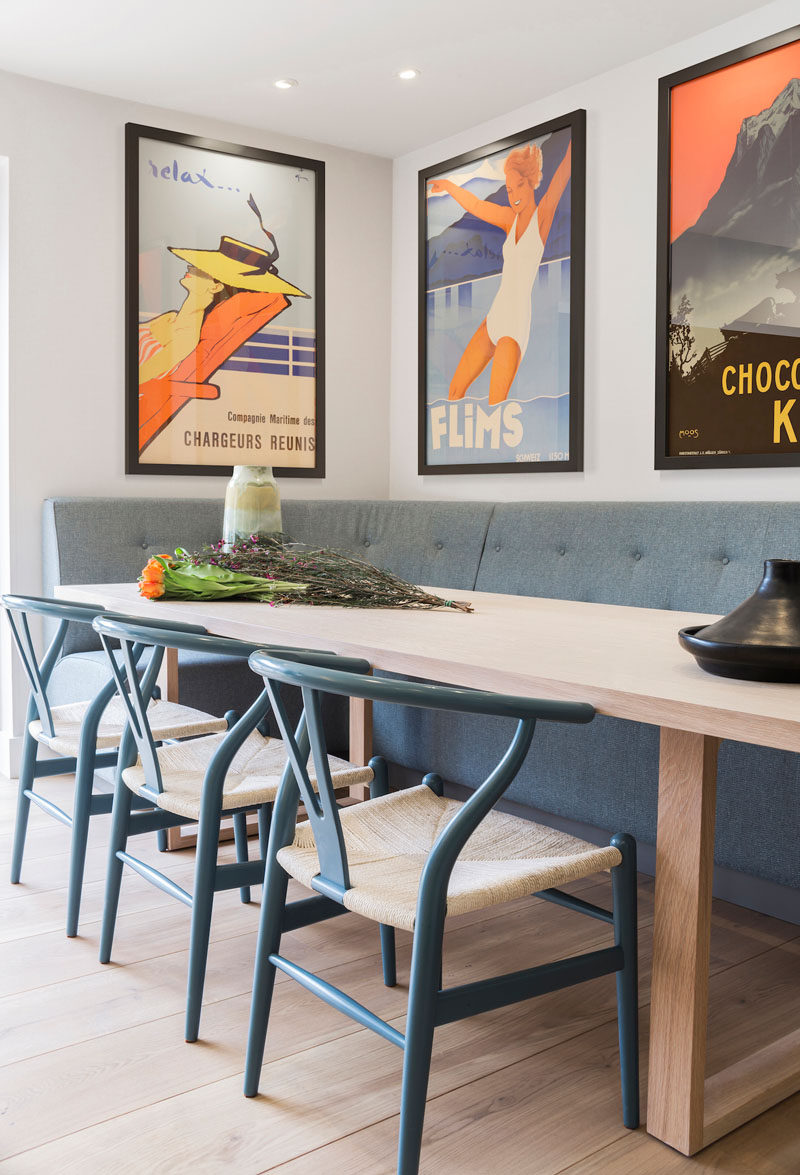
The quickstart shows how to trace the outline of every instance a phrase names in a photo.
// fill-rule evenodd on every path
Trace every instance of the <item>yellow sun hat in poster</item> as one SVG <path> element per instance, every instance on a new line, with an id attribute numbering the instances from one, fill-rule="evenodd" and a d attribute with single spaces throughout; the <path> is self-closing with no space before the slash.
<path id="1" fill-rule="evenodd" d="M 275 252 L 271 253 L 227 236 L 222 236 L 217 250 L 186 249 L 169 247 L 169 251 L 206 275 L 232 288 L 263 293 L 277 293 L 305 297 L 310 296 L 281 278 L 276 272 L 273 264 Z"/>

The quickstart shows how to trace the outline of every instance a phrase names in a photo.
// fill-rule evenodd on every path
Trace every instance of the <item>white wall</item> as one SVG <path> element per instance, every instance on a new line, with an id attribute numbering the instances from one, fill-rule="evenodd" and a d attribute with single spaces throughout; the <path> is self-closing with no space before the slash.
<path id="1" fill-rule="evenodd" d="M 723 26 L 396 160 L 394 180 L 391 442 L 391 498 L 532 500 L 793 499 L 799 496 L 798 469 L 656 472 L 653 468 L 656 254 L 656 187 L 658 78 L 794 25 L 799 18 L 795 0 L 780 0 Z M 417 171 L 580 107 L 587 110 L 586 310 L 585 355 L 585 473 L 417 476 Z"/>
<path id="2" fill-rule="evenodd" d="M 124 124 L 129 121 L 323 159 L 326 164 L 327 475 L 324 480 L 293 478 L 280 482 L 284 497 L 388 497 L 387 397 L 389 372 L 391 160 L 128 102 L 0 73 L 0 160 L 5 156 L 10 177 L 10 398 L 9 413 L 11 501 L 3 506 L 2 526 L 9 529 L 11 573 L 1 587 L 32 593 L 40 591 L 40 517 L 42 500 L 50 495 L 177 496 L 223 496 L 224 478 L 125 476 L 124 466 Z M 9 729 L 8 690 L 6 685 L 2 724 Z"/>

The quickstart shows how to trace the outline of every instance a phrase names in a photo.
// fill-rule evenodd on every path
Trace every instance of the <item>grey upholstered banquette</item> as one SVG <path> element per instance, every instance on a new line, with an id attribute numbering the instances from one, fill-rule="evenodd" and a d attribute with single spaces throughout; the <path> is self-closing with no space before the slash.
<path id="1" fill-rule="evenodd" d="M 765 557 L 800 558 L 798 510 L 794 503 L 462 503 L 446 502 L 292 501 L 284 503 L 284 528 L 298 539 L 358 554 L 413 581 L 438 586 L 725 614 L 758 584 Z M 509 799 L 553 814 L 554 818 L 608 830 L 625 829 L 651 845 L 655 840 L 658 736 L 657 728 L 601 717 L 582 729 L 541 728 L 534 753 L 514 784 Z M 181 545 L 196 546 L 220 533 L 221 503 L 216 500 L 89 499 L 61 498 L 44 503 L 44 590 L 49 593 L 56 584 L 132 580 L 150 555 Z M 716 861 L 724 868 L 792 890 L 800 889 L 800 755 L 725 741 L 720 756 Z M 409 770 L 436 770 L 459 785 L 473 786 L 496 756 L 499 734 L 488 720 L 466 726 L 458 716 L 429 716 L 375 707 L 375 748 Z M 211 680 L 200 663 L 182 667 L 182 700 L 221 712 L 254 688 L 241 666 Z M 87 635 L 82 661 L 101 672 Z"/>

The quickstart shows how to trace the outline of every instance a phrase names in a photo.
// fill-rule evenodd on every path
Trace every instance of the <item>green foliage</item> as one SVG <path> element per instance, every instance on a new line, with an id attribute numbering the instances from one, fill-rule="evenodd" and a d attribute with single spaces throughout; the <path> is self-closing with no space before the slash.
<path id="1" fill-rule="evenodd" d="M 697 356 L 697 352 L 694 346 L 696 341 L 691 331 L 691 326 L 688 320 L 694 309 L 689 300 L 687 295 L 683 294 L 676 312 L 669 325 L 669 343 L 670 367 L 682 377 L 686 376 Z"/>

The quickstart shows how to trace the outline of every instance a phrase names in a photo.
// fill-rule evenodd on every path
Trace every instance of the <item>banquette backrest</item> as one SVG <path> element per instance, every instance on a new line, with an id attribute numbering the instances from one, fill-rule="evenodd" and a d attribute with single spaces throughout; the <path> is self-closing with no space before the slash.
<path id="1" fill-rule="evenodd" d="M 283 529 L 295 539 L 316 546 L 328 546 L 384 567 L 412 582 L 434 586 L 473 589 L 493 508 L 492 503 L 411 502 L 356 500 L 294 501 L 283 502 Z M 133 582 L 150 556 L 174 551 L 176 544 L 193 551 L 221 535 L 223 505 L 220 499 L 87 498 L 64 497 L 45 500 L 43 516 L 43 592 L 50 596 L 56 586 L 80 583 Z M 66 653 L 101 647 L 90 626 L 76 626 L 65 647 Z"/>
<path id="2" fill-rule="evenodd" d="M 62 497 L 45 500 L 43 511 L 43 593 L 51 596 L 55 587 L 79 583 L 133 582 L 152 555 L 171 552 L 177 544 L 192 549 L 221 534 L 222 501 L 214 499 L 97 498 Z M 80 625 L 68 634 L 65 653 L 101 648 L 99 639 L 90 626 Z"/>
<path id="3" fill-rule="evenodd" d="M 686 611 L 727 613 L 757 587 L 766 558 L 800 558 L 800 509 L 796 503 L 671 502 L 635 503 L 536 502 L 495 504 L 475 585 L 477 590 Z"/>

